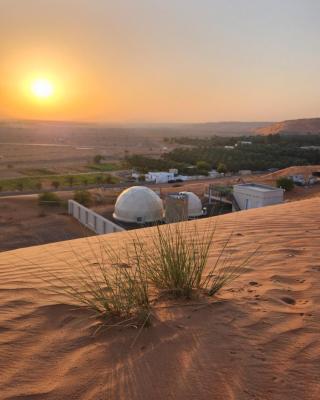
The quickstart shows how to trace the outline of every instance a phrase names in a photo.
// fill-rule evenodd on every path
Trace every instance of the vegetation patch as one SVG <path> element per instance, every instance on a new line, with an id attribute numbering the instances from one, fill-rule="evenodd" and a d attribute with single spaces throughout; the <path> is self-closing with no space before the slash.
<path id="1" fill-rule="evenodd" d="M 50 206 L 57 206 L 61 205 L 62 202 L 60 198 L 56 193 L 50 192 L 46 192 L 39 194 L 38 199 L 38 201 L 39 205 Z"/>
<path id="2" fill-rule="evenodd" d="M 96 315 L 98 319 L 98 329 L 105 327 L 125 326 L 128 327 L 146 326 L 150 324 L 151 308 L 148 283 L 146 272 L 141 266 L 139 259 L 139 253 L 138 248 L 133 247 L 133 252 L 126 246 L 122 247 L 119 252 L 105 246 L 104 242 L 99 242 L 99 247 L 96 252 L 93 248 L 94 244 L 89 246 L 93 256 L 93 263 L 88 257 L 80 252 L 72 251 L 71 257 L 75 257 L 78 263 L 77 274 L 71 280 L 57 275 L 50 269 L 47 270 L 49 276 L 53 276 L 58 283 L 53 289 L 54 292 L 63 294 L 68 296 L 77 303 L 93 311 Z M 66 267 L 69 261 L 65 261 Z"/>
<path id="3" fill-rule="evenodd" d="M 287 177 L 279 177 L 276 181 L 276 186 L 285 190 L 286 191 L 291 191 L 294 187 L 295 186 L 293 180 Z"/>
<path id="4" fill-rule="evenodd" d="M 21 178 L 1 179 L 0 180 L 0 186 L 2 191 L 17 191 L 34 190 L 38 190 L 38 186 L 42 179 L 40 178 L 25 177 Z"/>
<path id="5" fill-rule="evenodd" d="M 77 202 L 85 206 L 85 207 L 89 207 L 92 203 L 93 200 L 90 192 L 85 190 L 75 191 L 73 199 Z"/>
<path id="6" fill-rule="evenodd" d="M 137 155 L 127 156 L 126 161 L 129 166 L 143 172 L 147 172 L 152 170 L 164 171 L 170 168 L 178 168 L 180 173 L 185 173 L 189 175 L 196 175 L 201 174 L 205 171 L 212 168 L 216 169 L 220 172 L 237 172 L 240 170 L 246 170 L 265 171 L 271 168 L 275 168 L 280 169 L 295 165 L 315 165 L 319 163 L 320 155 L 320 150 L 316 148 L 305 148 L 305 146 L 320 146 L 320 135 L 293 135 L 287 136 L 273 135 L 263 136 L 225 137 L 214 136 L 209 138 L 194 138 L 190 137 L 170 138 L 170 142 L 176 143 L 182 145 L 171 151 L 165 153 L 158 159 Z M 231 146 L 234 148 L 225 148 L 225 146 Z M 193 169 L 187 168 L 193 165 Z"/>
<path id="7" fill-rule="evenodd" d="M 200 291 L 204 292 L 211 297 L 218 292 L 221 288 L 227 286 L 237 278 L 241 273 L 245 264 L 246 264 L 254 253 L 254 251 L 244 262 L 233 260 L 228 253 L 228 247 L 232 238 L 232 233 L 226 241 L 212 265 L 208 265 L 209 256 L 214 244 L 214 238 L 216 227 L 209 219 L 206 226 L 199 229 L 197 222 L 193 222 L 163 225 L 155 228 L 156 232 L 151 239 L 151 245 L 142 241 L 137 237 L 136 246 L 141 249 L 140 262 L 143 267 L 147 272 L 148 279 L 157 289 L 171 294 L 175 297 L 184 297 L 189 299 Z"/>
<path id="8" fill-rule="evenodd" d="M 243 273 L 249 261 L 257 251 L 250 252 L 242 259 L 232 257 L 232 252 L 229 247 L 232 238 L 232 234 L 213 252 L 215 245 L 214 236 L 217 228 L 209 221 L 208 225 L 199 228 L 195 222 L 190 222 L 159 226 L 155 226 L 149 238 L 141 237 L 136 233 L 128 233 L 127 239 L 115 249 L 97 236 L 97 243 L 90 242 L 88 246 L 91 256 L 86 253 L 83 257 L 79 251 L 73 253 L 66 263 L 72 258 L 77 259 L 78 265 L 75 276 L 67 279 L 60 276 L 54 276 L 59 283 L 53 290 L 67 295 L 80 304 L 90 309 L 96 313 L 101 326 L 145 326 L 151 324 L 151 319 L 155 314 L 160 299 L 164 294 L 187 301 L 193 298 L 202 299 L 204 304 L 222 289 L 228 286 Z M 49 274 L 53 275 L 51 270 L 47 270 Z"/>
<path id="9" fill-rule="evenodd" d="M 26 177 L 20 178 L 0 179 L 0 187 L 2 191 L 31 191 L 40 190 L 46 185 L 55 189 L 66 187 L 81 186 L 100 184 L 113 184 L 119 182 L 118 178 L 106 173 L 94 173 L 90 174 L 85 173 L 81 174 L 53 175 L 48 175 L 40 177 Z"/>

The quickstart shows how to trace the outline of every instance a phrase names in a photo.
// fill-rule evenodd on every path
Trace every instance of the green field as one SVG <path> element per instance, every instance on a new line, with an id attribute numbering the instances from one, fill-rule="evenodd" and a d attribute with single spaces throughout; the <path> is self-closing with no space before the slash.
<path id="1" fill-rule="evenodd" d="M 86 185 L 99 184 L 110 184 L 117 183 L 119 179 L 109 174 L 102 173 L 85 174 L 78 174 L 56 175 L 51 175 L 27 177 L 4 179 L 0 179 L 0 191 L 27 191 L 54 188 L 58 190 L 67 187 L 74 187 Z"/>

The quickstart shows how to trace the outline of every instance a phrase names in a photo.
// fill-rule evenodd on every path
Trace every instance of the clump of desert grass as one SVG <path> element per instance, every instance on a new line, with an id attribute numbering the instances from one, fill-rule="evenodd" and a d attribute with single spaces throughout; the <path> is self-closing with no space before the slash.
<path id="1" fill-rule="evenodd" d="M 193 222 L 187 223 L 183 222 L 160 226 L 156 226 L 148 244 L 141 241 L 137 235 L 136 239 L 142 251 L 141 261 L 142 267 L 146 272 L 149 282 L 159 290 L 177 297 L 191 298 L 194 291 L 200 289 L 202 285 L 202 278 L 208 259 L 209 253 L 212 243 L 215 230 L 199 231 L 197 224 Z"/>
<path id="2" fill-rule="evenodd" d="M 51 262 L 45 265 L 19 257 L 22 260 L 38 268 L 35 277 L 47 284 L 47 291 L 70 298 L 73 304 L 79 305 L 92 311 L 99 321 L 99 330 L 101 326 L 110 327 L 122 326 L 129 327 L 149 326 L 151 313 L 149 290 L 149 282 L 145 271 L 139 263 L 140 255 L 137 247 L 132 243 L 127 243 L 122 246 L 118 246 L 116 251 L 97 238 L 86 238 L 84 243 L 78 247 L 73 247 L 72 242 L 64 242 L 67 248 L 62 258 L 50 246 L 45 248 Z M 66 270 L 57 272 L 55 268 L 56 263 L 64 265 Z"/>
<path id="3" fill-rule="evenodd" d="M 228 286 L 243 273 L 247 264 L 257 251 L 249 252 L 243 260 L 234 258 L 229 248 L 233 238 L 233 232 L 229 234 L 222 244 L 215 241 L 216 225 L 209 219 L 201 226 L 195 221 L 184 222 L 159 226 L 154 227 L 155 232 L 151 236 L 149 242 L 143 241 L 137 234 L 135 239 L 137 247 L 141 249 L 140 266 L 145 271 L 151 286 L 174 297 L 181 297 L 189 299 L 201 293 L 212 297 L 222 289 Z M 215 257 L 211 257 L 213 261 L 209 262 L 210 255 L 212 256 L 215 251 Z"/>
<path id="4" fill-rule="evenodd" d="M 94 262 L 92 262 L 85 256 L 78 254 L 77 258 L 80 273 L 74 284 L 61 280 L 64 285 L 62 290 L 76 301 L 81 304 L 94 311 L 100 319 L 104 326 L 148 326 L 151 312 L 150 308 L 149 285 L 145 270 L 141 266 L 139 261 L 140 257 L 138 250 L 134 245 L 128 244 L 121 246 L 116 251 L 111 247 L 107 247 L 103 241 L 98 240 L 98 248 L 94 249 L 89 241 L 89 248 L 93 257 Z"/>
<path id="5" fill-rule="evenodd" d="M 72 298 L 74 302 L 93 311 L 101 322 L 101 326 L 111 327 L 115 326 L 142 327 L 150 325 L 159 299 L 166 295 L 171 298 L 188 300 L 200 297 L 210 299 L 222 289 L 227 287 L 244 272 L 251 258 L 255 255 L 257 250 L 247 252 L 244 258 L 233 257 L 234 245 L 232 248 L 233 233 L 228 234 L 224 240 L 216 241 L 215 237 L 218 227 L 211 218 L 200 224 L 194 221 L 155 226 L 144 232 L 136 230 L 121 235 L 121 244 L 113 245 L 117 235 L 110 242 L 106 236 L 87 239 L 80 251 L 69 242 L 72 261 L 66 258 L 59 260 L 56 254 L 52 253 L 52 257 L 65 264 L 72 275 L 60 276 L 47 267 L 45 271 L 54 279 L 49 282 L 51 286 L 54 280 L 54 291 Z"/>

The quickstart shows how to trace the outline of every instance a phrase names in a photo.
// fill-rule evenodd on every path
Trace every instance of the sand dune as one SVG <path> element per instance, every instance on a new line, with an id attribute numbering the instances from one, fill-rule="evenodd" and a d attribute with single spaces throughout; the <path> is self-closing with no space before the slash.
<path id="1" fill-rule="evenodd" d="M 280 134 L 294 134 L 298 135 L 305 134 L 319 134 L 320 130 L 320 118 L 305 118 L 303 119 L 287 120 L 285 121 L 274 123 L 264 127 L 256 129 L 256 133 L 261 135 Z"/>
<path id="2" fill-rule="evenodd" d="M 271 178 L 275 179 L 279 177 L 285 176 L 300 175 L 309 176 L 313 173 L 311 172 L 319 171 L 320 169 L 320 165 L 309 165 L 305 166 L 294 166 L 290 167 L 265 175 L 265 179 Z"/>
<path id="3" fill-rule="evenodd" d="M 66 399 L 97 400 L 101 399 L 162 400 L 166 399 L 229 400 L 318 400 L 320 396 L 320 254 L 320 199 L 315 198 L 261 209 L 250 210 L 218 217 L 217 245 L 234 229 L 232 248 L 235 257 L 243 257 L 248 250 L 259 243 L 262 247 L 258 256 L 250 262 L 244 274 L 229 288 L 221 292 L 213 305 L 170 308 L 159 311 L 159 320 L 150 328 L 143 330 L 133 347 L 137 333 L 135 329 L 109 330 L 93 337 L 94 322 L 89 311 L 70 303 L 68 298 L 47 291 L 55 282 L 46 269 L 67 277 L 76 275 L 79 267 L 76 254 L 86 253 L 90 258 L 97 238 L 75 240 L 1 253 L 0 258 L 0 399 L 5 400 L 57 400 Z M 125 240 L 125 234 L 119 233 L 102 238 L 114 246 Z M 152 235 L 152 228 L 139 231 L 141 235 Z M 205 226 L 206 220 L 198 221 L 199 226 Z"/>

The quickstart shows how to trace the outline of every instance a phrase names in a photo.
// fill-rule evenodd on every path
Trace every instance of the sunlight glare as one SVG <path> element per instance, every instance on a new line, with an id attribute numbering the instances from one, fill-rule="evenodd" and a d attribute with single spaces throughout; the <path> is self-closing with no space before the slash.
<path id="1" fill-rule="evenodd" d="M 36 79 L 32 84 L 31 88 L 34 95 L 35 96 L 39 98 L 47 98 L 53 95 L 54 89 L 52 84 L 49 80 L 45 79 Z"/>

